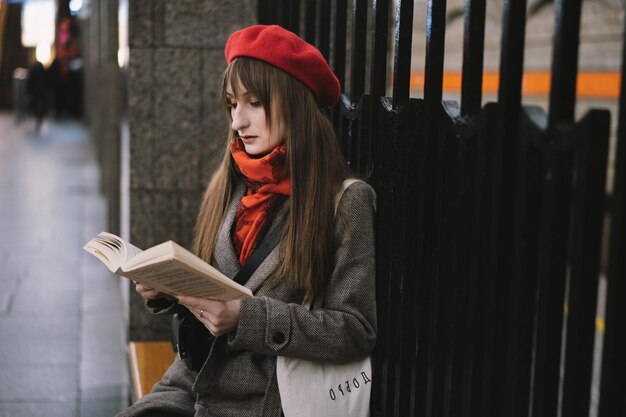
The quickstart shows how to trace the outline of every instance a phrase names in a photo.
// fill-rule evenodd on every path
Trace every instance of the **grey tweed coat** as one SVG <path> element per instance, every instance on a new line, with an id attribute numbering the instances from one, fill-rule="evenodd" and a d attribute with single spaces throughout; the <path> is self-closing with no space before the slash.
<path id="1" fill-rule="evenodd" d="M 154 386 L 152 392 L 118 415 L 118 417 L 145 416 L 175 416 L 198 417 L 212 416 L 281 417 L 281 404 L 276 375 L 276 355 L 282 355 L 329 363 L 347 362 L 362 358 L 371 353 L 376 337 L 374 221 L 375 215 L 375 194 L 371 187 L 362 181 L 357 181 L 346 189 L 337 208 L 336 223 L 337 248 L 334 269 L 326 287 L 322 308 L 310 311 L 301 306 L 302 298 L 290 291 L 286 285 L 269 286 L 265 281 L 278 264 L 278 248 L 274 249 L 253 274 L 246 285 L 253 291 L 255 297 L 242 301 L 238 327 L 229 334 L 214 338 L 209 356 L 199 372 L 191 371 L 178 359 L 171 365 L 161 381 Z M 230 233 L 238 205 L 245 192 L 245 187 L 241 183 L 235 190 L 217 241 L 213 264 L 227 276 L 234 277 L 241 267 L 232 245 Z M 147 302 L 155 314 L 172 313 L 178 306 L 162 300 Z M 280 227 L 285 217 L 284 209 L 276 215 L 271 227 Z"/>

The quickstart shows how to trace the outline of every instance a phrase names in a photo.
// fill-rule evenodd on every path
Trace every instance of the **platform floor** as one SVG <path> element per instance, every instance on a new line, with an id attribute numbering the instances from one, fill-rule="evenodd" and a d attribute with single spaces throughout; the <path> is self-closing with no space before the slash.
<path id="1" fill-rule="evenodd" d="M 82 250 L 83 243 L 105 228 L 105 202 L 98 190 L 99 173 L 91 143 L 83 124 L 71 121 L 45 123 L 41 133 L 37 136 L 32 119 L 16 124 L 12 113 L 0 113 L 0 417 L 112 417 L 128 402 L 128 372 L 124 321 L 119 281 L 95 259 Z"/>

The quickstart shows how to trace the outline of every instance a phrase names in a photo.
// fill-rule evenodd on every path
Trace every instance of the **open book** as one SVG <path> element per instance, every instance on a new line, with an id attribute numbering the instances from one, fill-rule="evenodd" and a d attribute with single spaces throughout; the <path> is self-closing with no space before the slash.
<path id="1" fill-rule="evenodd" d="M 102 232 L 86 244 L 83 249 L 97 257 L 101 261 L 114 273 L 125 277 L 170 295 L 179 295 L 196 296 L 225 301 L 252 297 L 251 290 L 237 283 L 181 246 L 172 241 L 165 242 L 143 251 L 113 234 Z"/>

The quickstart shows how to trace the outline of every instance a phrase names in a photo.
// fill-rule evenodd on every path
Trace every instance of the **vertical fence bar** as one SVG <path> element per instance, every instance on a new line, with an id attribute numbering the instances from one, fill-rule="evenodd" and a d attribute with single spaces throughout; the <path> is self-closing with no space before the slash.
<path id="1" fill-rule="evenodd" d="M 317 8 L 317 0 L 305 0 L 305 18 L 304 39 L 311 44 L 315 44 L 316 42 Z"/>
<path id="2" fill-rule="evenodd" d="M 265 12 L 268 24 L 279 24 L 281 15 L 282 1 L 284 0 L 265 0 Z"/>
<path id="3" fill-rule="evenodd" d="M 333 62 L 333 69 L 340 82 L 342 90 L 345 90 L 346 51 L 347 15 L 347 0 L 336 0 L 335 23 L 335 30 L 333 50 L 334 51 Z"/>
<path id="4" fill-rule="evenodd" d="M 355 101 L 362 96 L 364 92 L 365 80 L 365 71 L 367 27 L 367 0 L 353 0 L 353 4 L 352 11 L 353 15 L 352 20 L 353 25 L 352 36 L 351 79 L 351 84 L 350 95 Z"/>
<path id="5" fill-rule="evenodd" d="M 423 101 L 415 99 L 409 99 L 408 103 L 399 106 L 404 111 L 407 128 L 405 132 L 406 140 L 406 148 L 399 150 L 408 160 L 404 188 L 406 192 L 405 210 L 406 214 L 405 245 L 406 254 L 404 267 L 405 271 L 403 282 L 403 299 L 401 339 L 401 356 L 402 363 L 398 364 L 399 374 L 399 393 L 400 397 L 397 402 L 398 417 L 418 415 L 417 409 L 419 402 L 418 397 L 425 396 L 425 383 L 422 387 L 424 392 L 419 393 L 417 362 L 420 305 L 425 304 L 425 298 L 419 289 L 424 287 L 426 279 L 420 275 L 421 264 L 419 255 L 421 246 L 423 242 L 423 218 L 415 215 L 419 210 L 423 188 L 424 162 L 426 155 L 426 148 Z"/>
<path id="6" fill-rule="evenodd" d="M 607 300 L 605 317 L 606 327 L 604 338 L 599 413 L 599 417 L 610 417 L 620 415 L 626 415 L 626 403 L 623 396 L 626 391 L 626 344 L 626 308 L 624 308 L 624 299 L 626 299 L 626 235 L 626 31 L 624 31 L 621 76 L 621 92 L 619 102 L 619 123 L 617 137 L 617 146 L 614 173 L 614 183 L 611 201 L 611 211 L 610 254 L 607 275 Z"/>
<path id="7" fill-rule="evenodd" d="M 395 25 L 395 39 L 393 85 L 393 97 L 394 103 L 402 103 L 408 101 L 409 96 L 410 82 L 411 49 L 413 28 L 412 30 L 413 20 L 413 1 L 400 1 L 398 6 Z"/>
<path id="8" fill-rule="evenodd" d="M 556 415 L 558 408 L 562 343 L 563 308 L 567 267 L 567 243 L 570 235 L 569 222 L 573 160 L 573 153 L 562 151 L 555 155 L 553 150 L 549 156 L 546 184 L 547 191 L 543 232 L 542 253 L 545 257 L 540 262 L 539 275 L 538 308 L 535 356 L 535 376 L 533 388 L 533 412 L 535 417 L 546 417 Z M 558 125 L 572 122 L 574 117 L 581 0 L 566 1 L 558 0 L 555 9 L 555 31 L 552 70 L 552 80 L 548 121 L 548 130 L 554 129 Z M 555 141 L 559 136 L 555 131 L 551 140 Z"/>
<path id="9" fill-rule="evenodd" d="M 331 4 L 331 0 L 320 0 L 320 13 L 319 44 L 319 49 L 322 54 L 329 63 L 330 61 L 330 38 Z"/>
<path id="10" fill-rule="evenodd" d="M 367 0 L 352 0 L 352 28 L 351 51 L 350 86 L 349 96 L 351 101 L 349 112 L 345 112 L 346 117 L 343 121 L 344 125 L 343 130 L 345 135 L 349 136 L 349 147 L 345 151 L 352 168 L 356 172 L 361 172 L 363 168 L 363 148 L 367 141 L 364 141 L 361 132 L 361 126 L 363 119 L 363 113 L 366 109 L 361 105 L 364 98 L 367 34 Z"/>
<path id="11" fill-rule="evenodd" d="M 511 417 L 527 417 L 529 405 L 533 339 L 536 283 L 540 235 L 538 226 L 541 221 L 542 189 L 544 174 L 541 162 L 544 154 L 534 144 L 543 136 L 546 123 L 546 115 L 543 109 L 535 107 L 523 108 L 517 150 L 517 171 L 515 175 L 515 189 L 514 218 L 512 250 L 511 279 L 509 296 L 508 329 L 505 333 L 507 342 L 505 399 L 503 415 Z"/>
<path id="12" fill-rule="evenodd" d="M 426 190 L 429 208 L 425 210 L 425 242 L 423 247 L 425 251 L 424 262 L 428 272 L 424 275 L 430 277 L 430 293 L 428 321 L 428 329 L 425 335 L 428 345 L 428 358 L 426 413 L 432 415 L 443 415 L 445 398 L 445 369 L 449 351 L 447 346 L 451 345 L 450 332 L 445 330 L 446 324 L 440 323 L 439 319 L 446 319 L 449 305 L 442 296 L 442 292 L 446 290 L 448 277 L 441 276 L 441 262 L 445 250 L 442 246 L 441 230 L 443 183 L 444 141 L 441 126 L 442 118 L 441 107 L 445 30 L 446 1 L 437 1 L 429 0 L 427 4 L 424 97 L 427 124 L 426 129 L 427 150 L 428 154 L 427 171 L 425 178 L 427 182 Z"/>
<path id="13" fill-rule="evenodd" d="M 437 321 L 439 367 L 436 372 L 441 385 L 434 390 L 434 395 L 439 394 L 441 406 L 433 407 L 433 416 L 441 410 L 444 417 L 459 416 L 464 412 L 463 397 L 463 378 L 468 340 L 465 330 L 470 324 L 467 313 L 469 306 L 470 278 L 468 272 L 470 263 L 469 250 L 472 233 L 472 200 L 476 133 L 471 119 L 461 117 L 459 103 L 445 101 L 443 105 L 444 109 L 444 151 L 442 177 L 441 229 L 438 250 L 440 254 L 439 270 L 440 272 Z"/>
<path id="14" fill-rule="evenodd" d="M 372 54 L 370 88 L 371 101 L 369 133 L 371 137 L 372 157 L 373 166 L 372 179 L 374 187 L 378 190 L 385 189 L 380 178 L 384 178 L 387 169 L 381 156 L 385 154 L 386 143 L 382 141 L 379 134 L 380 116 L 383 112 L 381 98 L 385 95 L 386 83 L 389 0 L 374 0 L 372 6 L 372 13 L 374 21 L 373 46 L 374 50 Z M 378 326 L 378 340 L 382 342 L 376 344 L 374 355 L 374 365 L 373 374 L 374 384 L 371 397 L 371 409 L 374 417 L 378 417 L 383 415 L 382 411 L 386 409 L 386 399 L 388 391 L 388 366 L 386 353 L 388 338 L 387 326 Z M 377 304 L 380 319 L 386 323 L 388 309 L 386 305 Z M 377 291 L 383 292 L 386 287 L 387 280 L 377 274 Z M 383 265 L 382 253 L 377 253 L 377 265 Z"/>
<path id="15" fill-rule="evenodd" d="M 484 416 L 499 416 L 503 414 L 506 388 L 506 372 L 507 344 L 505 336 L 507 327 L 506 318 L 509 314 L 509 298 L 510 268 L 512 257 L 513 216 L 515 204 L 516 150 L 521 106 L 521 91 L 526 15 L 526 1 L 504 0 L 500 65 L 499 105 L 492 152 L 493 160 L 491 176 L 492 197 L 491 206 L 492 216 L 490 228 L 491 238 L 487 256 L 487 286 L 495 297 L 487 302 L 488 313 L 484 323 L 486 344 L 484 349 L 485 359 L 483 371 L 485 395 L 489 395 L 490 399 L 484 411 Z"/>
<path id="16" fill-rule="evenodd" d="M 426 103 L 426 107 L 433 109 L 440 104 L 442 93 L 443 67 L 444 61 L 446 0 L 428 0 L 426 35 L 424 94 L 424 99 Z"/>
<path id="17" fill-rule="evenodd" d="M 544 249 L 551 246 L 550 239 L 558 239 L 558 231 L 553 235 L 536 236 L 519 228 L 519 220 L 530 219 L 538 220 L 528 194 L 533 192 L 533 188 L 525 189 L 526 182 L 530 180 L 534 187 L 541 187 L 540 183 L 534 182 L 535 174 L 526 179 L 525 168 L 518 158 L 525 158 L 525 149 L 517 148 L 513 140 L 503 144 L 504 170 L 508 172 L 507 178 L 518 178 L 516 187 L 502 188 L 503 200 L 501 226 L 501 242 L 511 241 L 506 235 L 513 233 L 513 247 L 504 246 L 505 253 L 501 254 L 500 271 L 507 271 L 503 278 L 511 281 L 506 291 L 509 300 L 500 300 L 506 302 L 506 316 L 508 321 L 498 326 L 506 329 L 505 361 L 504 366 L 505 374 L 500 373 L 496 378 L 505 381 L 505 401 L 496 405 L 496 409 L 510 416 L 524 416 L 528 414 L 528 404 L 530 397 L 530 379 L 532 362 L 531 358 L 533 326 L 532 315 L 534 303 L 535 280 L 520 271 L 534 273 L 533 263 L 535 256 L 534 250 L 528 244 L 544 238 Z M 502 65 L 509 61 L 512 65 L 501 75 L 500 94 L 503 122 L 500 138 L 504 139 L 508 136 L 506 132 L 518 132 L 519 103 L 521 99 L 521 74 L 523 70 L 523 57 L 512 49 L 502 54 Z M 543 208 L 550 216 L 567 206 L 569 199 L 566 192 L 557 195 L 563 200 L 555 201 L 551 198 L 567 183 L 568 163 L 557 160 L 552 168 L 553 181 L 548 181 L 543 195 L 545 200 Z M 506 39 L 512 47 L 516 42 L 520 51 L 523 52 L 523 39 Z M 542 229 L 551 228 L 552 222 L 544 217 Z M 561 329 L 550 328 L 548 338 L 556 333 L 560 336 Z M 552 295 L 544 302 L 560 304 Z M 511 224 L 508 217 L 514 215 L 518 220 Z M 551 280 L 555 277 L 543 275 L 544 280 Z M 559 294 L 558 284 L 551 293 Z M 526 214 L 519 211 L 524 207 L 529 210 Z M 534 406 L 541 398 L 534 396 Z M 540 155 L 535 155 L 534 160 L 541 160 Z M 541 322 L 537 325 L 542 329 L 545 323 Z M 533 196 L 536 200 L 542 194 Z M 521 14 L 521 4 L 517 12 Z M 501 345 L 496 338 L 496 346 Z M 536 321 L 543 320 L 541 315 Z M 523 27 L 519 33 L 525 33 Z M 518 25 L 523 25 L 520 18 Z M 496 351 L 502 350 L 496 347 Z"/>
<path id="18" fill-rule="evenodd" d="M 377 106 L 380 98 L 386 94 L 387 81 L 386 77 L 387 73 L 387 54 L 388 32 L 389 6 L 389 0 L 373 0 L 374 31 L 373 36 L 373 50 L 371 66 L 370 93 L 373 103 Z"/>
<path id="19" fill-rule="evenodd" d="M 333 48 L 333 69 L 340 83 L 342 92 L 346 92 L 346 61 L 347 17 L 347 0 L 336 0 L 335 9 L 334 41 Z M 341 100 L 333 109 L 333 123 L 337 132 L 342 132 L 342 105 Z"/>
<path id="20" fill-rule="evenodd" d="M 471 367 L 468 371 L 470 380 L 470 391 L 464 400 L 468 405 L 467 412 L 470 417 L 492 416 L 490 405 L 492 401 L 491 387 L 493 378 L 493 338 L 495 286 L 492 277 L 488 274 L 490 265 L 486 256 L 493 246 L 492 242 L 495 238 L 492 223 L 494 205 L 493 203 L 495 190 L 492 186 L 492 176 L 496 159 L 493 154 L 496 142 L 496 133 L 498 114 L 498 103 L 487 103 L 479 115 L 477 127 L 476 170 L 474 186 L 475 192 L 473 208 L 474 215 L 473 224 L 474 235 L 471 248 L 472 262 L 470 268 L 470 275 L 474 285 L 471 302 L 474 308 L 469 314 L 475 314 L 476 332 L 476 339 L 471 349 L 474 354 Z"/>
<path id="21" fill-rule="evenodd" d="M 419 403 L 418 397 L 425 395 L 426 385 L 422 385 L 423 394 L 419 394 L 420 388 L 417 383 L 417 340 L 419 321 L 419 304 L 425 304 L 425 298 L 420 299 L 420 286 L 424 287 L 425 279 L 418 273 L 421 266 L 419 259 L 420 248 L 423 242 L 423 219 L 419 216 L 424 184 L 424 166 L 423 162 L 426 158 L 426 143 L 423 107 L 423 100 L 409 99 L 409 84 L 402 85 L 396 84 L 393 90 L 393 104 L 404 116 L 406 148 L 398 150 L 407 158 L 405 184 L 405 209 L 406 217 L 404 221 L 407 226 L 405 230 L 405 250 L 402 305 L 401 313 L 402 323 L 400 330 L 400 362 L 397 366 L 397 382 L 399 397 L 396 401 L 396 415 L 400 417 L 418 415 L 416 407 Z M 411 50 L 411 35 L 413 31 L 413 2 L 404 1 L 403 3 L 410 3 L 410 7 L 404 4 L 399 5 L 396 27 L 396 35 L 400 44 L 395 54 L 404 54 L 405 49 Z M 410 57 L 401 59 L 396 55 L 394 70 L 396 74 L 404 72 L 410 73 Z"/>
<path id="22" fill-rule="evenodd" d="M 605 198 L 606 170 L 610 129 L 610 112 L 600 110 L 592 110 L 577 126 L 577 132 L 572 138 L 580 141 L 575 158 L 576 179 L 574 186 L 572 234 L 570 241 L 570 275 L 568 297 L 568 310 L 565 358 L 565 367 L 563 379 L 563 395 L 561 417 L 587 417 L 589 413 L 592 373 L 598 281 L 600 272 L 601 244 Z"/>
<path id="23" fill-rule="evenodd" d="M 299 35 L 300 33 L 300 6 L 301 0 L 289 0 L 290 7 L 289 5 L 288 23 L 286 27 L 289 30 Z"/>
<path id="24" fill-rule="evenodd" d="M 377 221 L 376 248 L 376 287 L 378 326 L 377 337 L 374 354 L 374 374 L 371 398 L 371 407 L 374 417 L 381 417 L 386 416 L 387 400 L 389 393 L 390 352 L 393 334 L 388 324 L 391 320 L 391 307 L 389 303 L 391 287 L 390 280 L 391 276 L 393 235 L 389 223 L 383 224 L 382 220 Z M 388 148 L 382 145 L 382 129 L 375 132 L 377 139 L 378 151 L 375 156 L 375 167 L 372 179 L 377 195 L 377 213 L 378 219 L 385 219 L 389 221 L 393 219 L 394 208 L 389 198 L 393 191 L 393 181 L 392 172 L 389 168 L 395 165 Z"/>
<path id="25" fill-rule="evenodd" d="M 274 23 L 284 27 L 287 24 L 289 12 L 289 5 L 288 0 L 276 0 L 276 8 L 273 13 L 274 13 Z"/>
<path id="26" fill-rule="evenodd" d="M 257 18 L 260 24 L 271 24 L 272 20 L 270 14 L 272 9 L 270 0 L 258 0 L 257 5 Z"/>
<path id="27" fill-rule="evenodd" d="M 389 327 L 391 307 L 388 303 L 390 291 L 391 257 L 391 248 L 392 232 L 387 224 L 380 219 L 392 220 L 394 211 L 388 197 L 392 190 L 389 175 L 389 152 L 382 144 L 381 131 L 377 130 L 371 133 L 376 135 L 376 147 L 378 151 L 374 156 L 374 171 L 371 179 L 377 195 L 377 211 L 376 254 L 376 291 L 378 324 L 377 339 L 374 351 L 373 370 L 373 383 L 371 395 L 370 408 L 373 417 L 381 417 L 386 416 L 387 402 L 389 391 L 389 379 L 390 359 L 388 354 L 392 341 L 392 334 Z M 379 113 L 383 114 L 382 107 Z M 377 115 L 376 119 L 382 119 Z"/>
<path id="28" fill-rule="evenodd" d="M 441 343 L 438 333 L 437 319 L 440 312 L 439 301 L 439 263 L 441 250 L 439 238 L 441 214 L 442 174 L 444 139 L 441 132 L 442 115 L 441 104 L 443 71 L 446 1 L 438 1 L 428 0 L 427 7 L 424 95 L 425 119 L 425 142 L 426 154 L 421 198 L 419 210 L 423 227 L 423 237 L 420 243 L 421 269 L 419 275 L 424 279 L 418 284 L 421 297 L 418 316 L 417 393 L 416 404 L 418 416 L 442 415 L 443 394 L 441 390 L 441 358 L 436 349 Z"/>
<path id="29" fill-rule="evenodd" d="M 486 7 L 485 0 L 465 0 L 465 15 L 464 38 L 461 105 L 461 114 L 475 114 L 481 109 L 484 44 L 485 19 Z"/>
<path id="30" fill-rule="evenodd" d="M 404 272 L 402 287 L 402 308 L 401 312 L 402 322 L 400 344 L 400 361 L 397 365 L 399 397 L 397 401 L 397 408 L 396 415 L 400 417 L 416 415 L 417 393 L 417 360 L 416 353 L 418 345 L 417 338 L 418 306 L 416 300 L 420 285 L 424 285 L 424 278 L 419 276 L 420 263 L 418 256 L 423 234 L 423 225 L 420 218 L 414 214 L 418 212 L 423 188 L 423 162 L 426 157 L 425 149 L 423 101 L 412 99 L 407 103 L 400 106 L 404 120 L 404 149 L 397 150 L 407 159 L 403 189 L 406 190 L 405 201 L 405 218 L 402 222 L 407 226 L 404 231 L 405 237 L 405 247 Z"/>
<path id="31" fill-rule="evenodd" d="M 545 175 L 543 194 L 542 216 L 540 225 L 541 235 L 539 246 L 540 255 L 538 273 L 536 329 L 532 402 L 533 417 L 549 417 L 557 415 L 559 395 L 559 373 L 561 365 L 561 348 L 563 324 L 565 281 L 567 268 L 567 247 L 570 232 L 569 227 L 572 175 L 572 151 L 555 150 L 549 140 L 555 140 L 553 132 L 551 136 L 547 134 L 544 151 Z"/>
<path id="32" fill-rule="evenodd" d="M 505 0 L 503 14 L 503 28 L 501 44 L 500 79 L 498 97 L 503 117 L 500 126 L 501 134 L 509 127 L 517 127 L 521 105 L 521 89 L 523 69 L 523 54 L 524 50 L 526 1 Z"/>
<path id="33" fill-rule="evenodd" d="M 426 213 L 427 208 L 433 204 L 431 197 L 426 195 L 428 189 L 434 195 L 426 174 L 432 164 L 428 164 L 426 126 L 420 130 L 415 132 L 420 140 L 413 146 L 419 146 L 422 150 L 422 156 L 413 165 L 418 165 L 420 174 L 416 180 L 418 186 L 414 195 L 407 196 L 413 201 L 408 206 L 416 207 L 417 223 L 415 241 L 413 245 L 413 252 L 417 255 L 411 257 L 411 270 L 417 283 L 415 323 L 413 327 L 414 346 L 411 387 L 413 391 L 410 407 L 411 415 L 418 416 L 427 416 L 430 403 L 429 386 L 430 375 L 429 374 L 432 346 L 430 327 L 434 294 L 432 275 L 428 275 L 429 268 L 420 261 L 426 259 L 434 253 L 434 248 L 426 244 L 427 237 L 425 228 L 432 219 L 432 212 Z M 393 97 L 394 103 L 402 103 L 408 101 L 410 89 L 410 60 L 407 55 L 411 49 L 413 10 L 414 6 L 412 1 L 405 1 L 397 5 L 396 13 L 394 62 L 393 77 Z"/>
<path id="34" fill-rule="evenodd" d="M 370 115 L 367 130 L 369 133 L 369 151 L 366 158 L 367 161 L 373 161 L 372 154 L 376 153 L 377 140 L 373 132 L 378 132 L 378 119 L 380 104 L 380 98 L 385 95 L 387 83 L 387 48 L 388 36 L 389 0 L 373 0 L 371 13 L 373 21 L 372 44 L 373 52 L 370 58 L 370 95 L 368 113 Z M 368 163 L 364 172 L 366 176 L 370 175 L 374 165 Z"/>
<path id="35" fill-rule="evenodd" d="M 573 121 L 574 117 L 577 73 L 581 7 L 582 0 L 556 0 L 555 9 L 555 31 L 552 68 L 549 115 L 549 125 L 553 126 L 558 123 Z"/>

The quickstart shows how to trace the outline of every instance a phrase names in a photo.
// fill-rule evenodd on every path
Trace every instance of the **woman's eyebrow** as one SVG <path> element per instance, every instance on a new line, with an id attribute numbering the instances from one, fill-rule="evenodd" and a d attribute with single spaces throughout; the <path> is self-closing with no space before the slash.
<path id="1" fill-rule="evenodd" d="M 238 94 L 237 95 L 244 97 L 253 96 L 257 96 L 257 94 L 247 91 L 245 91 Z M 236 95 L 231 93 L 226 92 L 225 95 L 228 98 L 236 98 Z"/>

